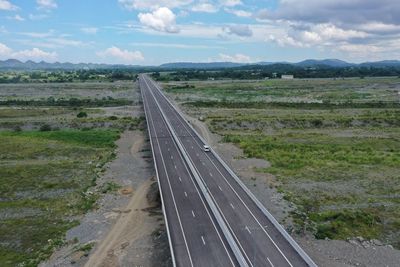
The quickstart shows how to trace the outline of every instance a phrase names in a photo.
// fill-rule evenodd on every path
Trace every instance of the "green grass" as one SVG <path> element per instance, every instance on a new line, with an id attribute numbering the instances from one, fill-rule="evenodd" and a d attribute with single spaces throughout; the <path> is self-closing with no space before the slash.
<path id="1" fill-rule="evenodd" d="M 77 224 L 76 217 L 95 207 L 98 194 L 91 193 L 89 189 L 94 185 L 97 177 L 95 169 L 96 165 L 102 165 L 114 157 L 113 151 L 115 147 L 114 143 L 119 137 L 119 132 L 115 130 L 93 130 L 83 131 L 61 130 L 52 132 L 40 132 L 36 131 L 22 132 L 0 132 L 0 178 L 0 194 L 2 199 L 0 203 L 0 212 L 3 216 L 0 222 L 0 258 L 1 266 L 35 266 L 40 262 L 48 258 L 55 249 L 63 244 L 64 236 L 66 231 Z"/>
<path id="2" fill-rule="evenodd" d="M 370 209 L 371 210 L 357 211 L 351 210 L 329 211 L 311 214 L 309 218 L 318 223 L 316 234 L 315 234 L 317 238 L 322 239 L 328 238 L 333 239 L 345 239 L 350 236 L 361 236 L 367 239 L 374 239 L 379 238 L 383 227 L 381 219 L 374 210 Z"/>
<path id="3" fill-rule="evenodd" d="M 4 132 L 0 133 L 0 137 L 10 137 L 10 136 L 27 138 L 53 140 L 71 144 L 75 144 L 79 145 L 101 147 L 111 147 L 111 148 L 115 146 L 114 142 L 119 136 L 119 131 L 115 130 L 100 130 L 80 131 L 72 130 L 70 131 L 59 131 L 39 132 L 35 131 L 13 132 Z"/>
<path id="4" fill-rule="evenodd" d="M 363 79 L 329 80 L 325 79 L 284 81 L 280 80 L 228 82 L 197 82 L 168 84 L 166 90 L 193 116 L 202 118 L 213 132 L 223 136 L 222 142 L 231 142 L 243 149 L 245 156 L 265 159 L 271 163 L 271 167 L 256 171 L 274 174 L 277 179 L 277 190 L 283 194 L 285 199 L 295 204 L 297 208 L 291 214 L 297 232 L 310 231 L 318 238 L 345 239 L 349 237 L 362 236 L 368 239 L 376 238 L 400 248 L 400 201 L 399 197 L 400 187 L 400 107 L 398 102 L 399 82 L 398 78 L 367 78 Z"/>
<path id="5" fill-rule="evenodd" d="M 357 103 L 375 103 L 383 102 L 398 103 L 398 90 L 394 89 L 399 83 L 399 79 L 394 77 L 392 78 L 376 78 L 335 80 L 331 79 L 310 79 L 287 81 L 289 80 L 243 81 L 234 83 L 221 81 L 211 82 L 197 82 L 185 83 L 177 85 L 166 85 L 166 91 L 174 94 L 180 99 L 185 101 L 194 99 L 202 105 L 217 105 L 218 103 L 242 103 L 249 102 L 249 106 L 261 106 L 260 103 L 279 102 L 294 105 L 299 102 L 307 103 L 311 101 L 313 102 L 336 103 L 334 104 L 350 102 L 354 105 Z"/>

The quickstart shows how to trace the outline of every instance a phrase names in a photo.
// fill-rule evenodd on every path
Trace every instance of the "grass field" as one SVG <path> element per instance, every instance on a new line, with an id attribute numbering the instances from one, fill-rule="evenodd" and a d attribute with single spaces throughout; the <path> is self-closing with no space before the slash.
<path id="1" fill-rule="evenodd" d="M 2 266 L 36 266 L 40 261 L 49 257 L 55 248 L 63 244 L 63 238 L 66 231 L 77 223 L 75 216 L 90 210 L 95 204 L 96 194 L 88 190 L 94 185 L 101 165 L 113 158 L 114 141 L 118 138 L 119 132 L 110 130 L 68 131 L 59 131 L 54 132 L 0 132 L 0 159 L 0 193 L 1 197 L 0 206 L 1 223 L 0 228 L 1 243 L 0 248 L 0 261 Z"/>
<path id="2" fill-rule="evenodd" d="M 51 255 L 54 249 L 63 245 L 66 231 L 77 225 L 82 215 L 96 207 L 96 201 L 100 195 L 116 190 L 117 184 L 107 184 L 102 188 L 95 187 L 97 179 L 104 170 L 104 165 L 115 157 L 115 142 L 123 130 L 142 129 L 144 119 L 135 106 L 139 104 L 138 89 L 132 82 L 114 82 L 116 83 L 18 84 L 0 84 L 0 91 L 0 146 L 0 266 L 36 266 Z"/>
<path id="3" fill-rule="evenodd" d="M 279 182 L 278 191 L 282 192 L 286 199 L 296 204 L 297 210 L 291 214 L 298 232 L 311 231 L 318 238 L 342 239 L 359 236 L 370 239 L 376 238 L 400 248 L 400 105 L 400 78 L 367 78 L 338 80 L 326 79 L 284 81 L 280 80 L 237 82 L 218 81 L 214 82 L 172 83 L 166 85 L 167 90 L 184 108 L 188 113 L 205 121 L 213 132 L 224 136 L 223 141 L 234 143 L 244 150 L 245 156 L 265 159 L 271 163 L 271 167 L 257 171 L 274 174 Z"/>

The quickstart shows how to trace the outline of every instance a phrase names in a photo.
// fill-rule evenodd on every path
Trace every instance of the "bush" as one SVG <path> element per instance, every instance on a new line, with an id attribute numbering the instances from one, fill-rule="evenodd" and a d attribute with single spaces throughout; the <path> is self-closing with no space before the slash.
<path id="1" fill-rule="evenodd" d="M 40 131 L 44 132 L 47 131 L 51 131 L 52 130 L 51 126 L 47 124 L 43 124 L 40 128 Z"/>
<path id="2" fill-rule="evenodd" d="M 80 111 L 82 112 L 80 112 L 77 114 L 77 118 L 86 118 L 88 116 L 86 112 Z"/>
<path id="3" fill-rule="evenodd" d="M 23 129 L 19 126 L 15 126 L 13 129 L 14 132 L 21 132 L 22 130 Z"/>

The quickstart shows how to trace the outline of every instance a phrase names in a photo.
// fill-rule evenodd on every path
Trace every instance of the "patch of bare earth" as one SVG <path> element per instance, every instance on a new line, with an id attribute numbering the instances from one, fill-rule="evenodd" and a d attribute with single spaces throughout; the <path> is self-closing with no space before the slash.
<path id="1" fill-rule="evenodd" d="M 130 266 L 171 266 L 169 246 L 160 204 L 158 190 L 151 158 L 150 148 L 143 131 L 125 131 L 117 142 L 117 158 L 106 166 L 106 170 L 97 183 L 99 188 L 110 182 L 120 185 L 119 191 L 109 192 L 102 195 L 98 202 L 98 208 L 79 219 L 81 224 L 67 232 L 67 239 L 68 245 L 55 252 L 49 260 L 39 266 L 101 266 L 105 267 Z"/>

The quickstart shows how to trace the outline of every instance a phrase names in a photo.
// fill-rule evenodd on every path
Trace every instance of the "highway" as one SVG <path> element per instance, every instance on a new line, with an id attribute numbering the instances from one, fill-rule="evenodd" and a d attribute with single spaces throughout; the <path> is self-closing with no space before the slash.
<path id="1" fill-rule="evenodd" d="M 163 210 L 166 221 L 173 262 L 175 266 L 239 266 L 219 226 L 206 203 L 185 162 L 182 157 L 176 144 L 161 114 L 160 110 L 156 108 L 155 100 L 151 95 L 150 90 L 142 90 L 142 96 L 146 115 L 148 122 L 148 129 L 162 200 L 163 206 Z M 140 78 L 140 88 L 147 88 L 146 81 Z"/>
<path id="2" fill-rule="evenodd" d="M 201 177 L 201 181 L 204 185 L 206 193 L 202 189 L 201 194 L 209 196 L 222 219 L 221 227 L 228 229 L 230 235 L 225 235 L 226 240 L 233 242 L 239 250 L 245 266 L 317 266 L 308 256 L 265 209 L 239 180 L 232 171 L 218 156 L 215 152 L 204 152 L 203 147 L 205 143 L 192 127 L 188 124 L 184 118 L 166 98 L 157 84 L 145 75 L 140 75 L 141 90 L 145 92 L 148 99 L 152 98 L 152 110 L 159 110 L 172 131 L 179 140 L 181 153 L 186 155 L 185 159 L 195 170 L 191 172 Z M 228 266 L 215 263 L 209 266 Z"/>

